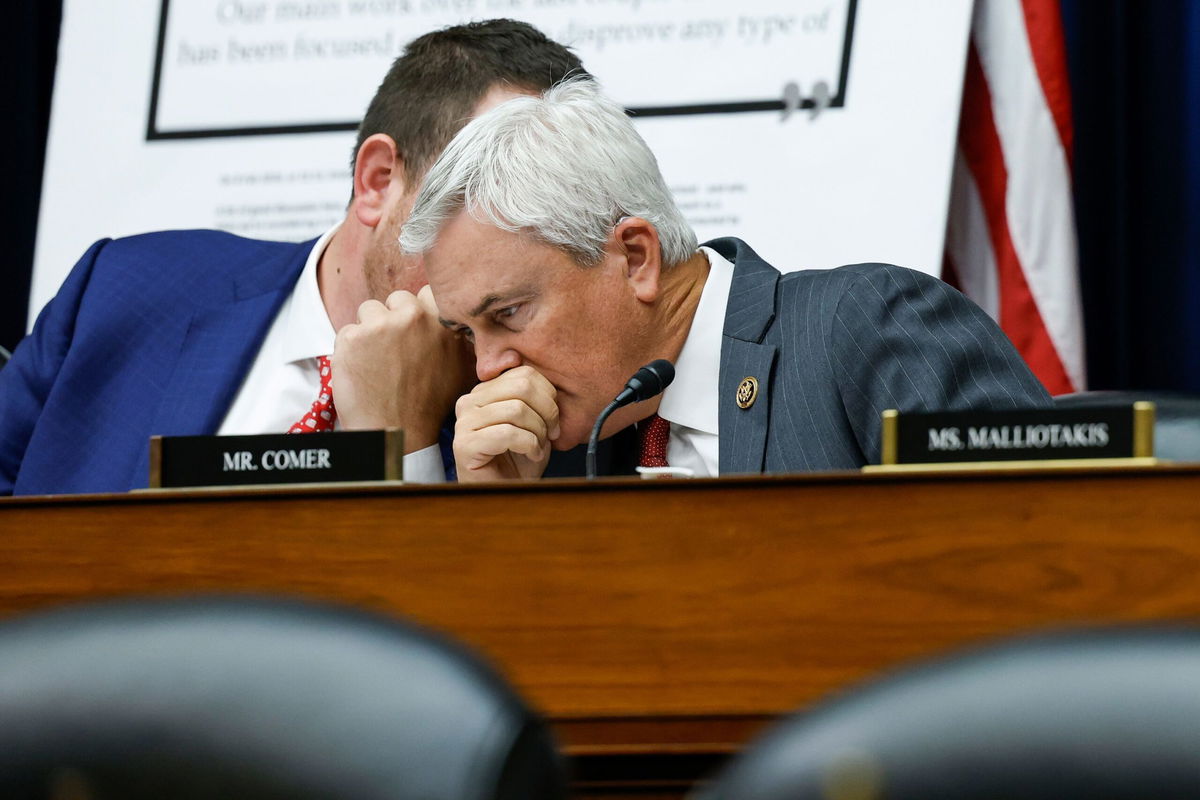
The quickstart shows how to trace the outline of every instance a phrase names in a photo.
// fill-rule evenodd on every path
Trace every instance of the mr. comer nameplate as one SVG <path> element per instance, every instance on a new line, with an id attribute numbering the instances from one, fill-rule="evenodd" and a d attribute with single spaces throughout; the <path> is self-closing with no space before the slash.
<path id="1" fill-rule="evenodd" d="M 402 479 L 403 435 L 399 429 L 368 431 L 347 431 L 307 434 L 274 434 L 235 436 L 152 437 L 150 444 L 150 488 L 158 488 L 397 480 Z"/>

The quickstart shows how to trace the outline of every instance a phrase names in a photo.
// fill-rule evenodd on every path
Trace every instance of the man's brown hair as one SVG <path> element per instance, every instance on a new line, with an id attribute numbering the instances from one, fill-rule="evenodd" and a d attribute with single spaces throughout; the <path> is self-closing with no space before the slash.
<path id="1" fill-rule="evenodd" d="M 527 23 L 508 19 L 495 19 L 450 27 L 421 36 L 410 43 L 392 65 L 371 102 L 359 129 L 351 162 L 352 168 L 361 144 L 370 136 L 382 132 L 393 139 L 404 165 L 406 180 L 415 181 L 422 177 L 456 133 L 468 122 L 478 102 L 497 84 L 531 92 L 542 92 L 569 76 L 587 74 L 577 56 Z"/>

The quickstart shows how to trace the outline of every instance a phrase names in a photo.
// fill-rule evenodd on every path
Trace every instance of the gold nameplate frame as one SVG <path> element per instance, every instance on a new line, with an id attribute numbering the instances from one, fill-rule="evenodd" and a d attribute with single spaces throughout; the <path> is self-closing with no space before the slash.
<path id="1" fill-rule="evenodd" d="M 151 489 L 315 483 L 399 481 L 403 478 L 403 432 L 398 429 L 365 431 L 341 431 L 305 434 L 271 434 L 240 436 L 212 436 L 152 437 L 150 441 L 150 468 L 149 485 Z"/>
<path id="2" fill-rule="evenodd" d="M 1129 405 L 1002 411 L 969 411 L 902 414 L 892 409 L 882 413 L 882 444 L 879 464 L 864 467 L 863 472 L 877 472 L 1017 469 L 1090 466 L 1151 466 L 1160 462 L 1153 456 L 1155 408 L 1152 402 L 1140 401 Z"/>

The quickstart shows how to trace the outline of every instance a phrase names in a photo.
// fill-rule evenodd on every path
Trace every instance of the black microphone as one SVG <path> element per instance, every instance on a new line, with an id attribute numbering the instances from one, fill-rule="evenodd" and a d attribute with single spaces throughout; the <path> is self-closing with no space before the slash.
<path id="1" fill-rule="evenodd" d="M 675 374 L 674 366 L 669 360 L 658 359 L 641 368 L 632 376 L 618 395 L 599 415 L 591 433 L 586 453 L 586 472 L 588 480 L 596 477 L 596 452 L 602 426 L 615 410 L 631 403 L 646 400 L 656 396 L 665 390 L 673 381 Z"/>

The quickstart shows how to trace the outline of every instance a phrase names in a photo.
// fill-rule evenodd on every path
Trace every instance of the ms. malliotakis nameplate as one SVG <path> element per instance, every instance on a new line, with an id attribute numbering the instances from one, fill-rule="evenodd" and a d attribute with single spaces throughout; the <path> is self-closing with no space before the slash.
<path id="1" fill-rule="evenodd" d="M 966 411 L 923 413 L 899 413 L 893 410 L 883 412 L 880 466 L 864 468 L 869 471 L 919 468 L 943 468 L 978 464 L 1035 466 L 1048 464 L 1153 463 L 1154 404 L 1141 401 L 1133 405 L 997 411 Z"/>
<path id="2" fill-rule="evenodd" d="M 153 437 L 150 442 L 150 488 L 165 488 L 398 480 L 402 479 L 403 433 L 397 429 L 366 431 L 346 431 L 306 434 L 266 434 L 262 435 Z"/>

